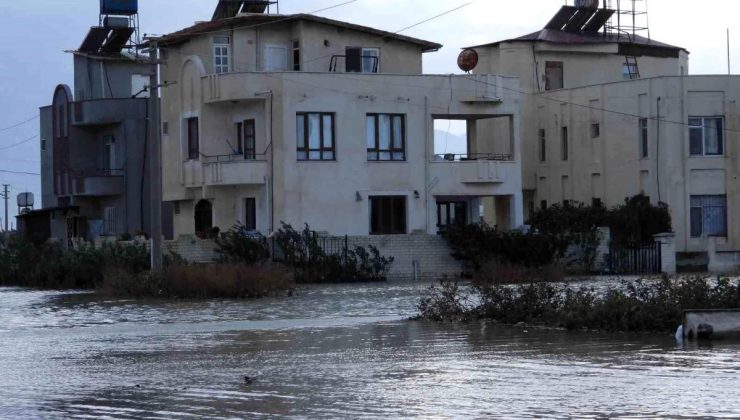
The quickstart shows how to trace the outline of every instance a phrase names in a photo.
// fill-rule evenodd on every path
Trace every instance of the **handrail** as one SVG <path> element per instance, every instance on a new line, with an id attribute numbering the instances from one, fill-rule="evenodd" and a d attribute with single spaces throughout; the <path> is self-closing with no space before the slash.
<path id="1" fill-rule="evenodd" d="M 203 164 L 225 163 L 247 161 L 245 162 L 254 161 L 267 161 L 266 154 L 253 154 L 248 157 L 243 153 L 232 154 L 218 155 L 206 155 L 201 153 L 203 160 Z"/>
<path id="2" fill-rule="evenodd" d="M 329 72 L 335 72 L 338 64 L 339 58 L 345 58 L 346 60 L 347 55 L 333 55 L 330 61 Z M 369 56 L 363 55 L 359 57 L 362 59 L 368 58 L 373 59 L 374 63 L 373 67 L 373 71 L 369 73 L 378 73 L 379 65 L 379 57 L 375 56 Z"/>
<path id="3" fill-rule="evenodd" d="M 434 154 L 434 161 L 460 162 L 463 161 L 476 161 L 480 160 L 499 161 L 513 161 L 513 154 L 495 153 L 485 153 L 461 154 L 445 153 L 447 154 Z"/>

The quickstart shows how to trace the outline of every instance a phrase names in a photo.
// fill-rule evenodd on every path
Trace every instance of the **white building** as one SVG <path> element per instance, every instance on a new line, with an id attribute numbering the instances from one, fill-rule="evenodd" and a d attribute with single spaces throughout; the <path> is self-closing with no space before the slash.
<path id="1" fill-rule="evenodd" d="M 436 234 L 448 224 L 477 221 L 484 216 L 504 229 L 523 224 L 520 145 L 519 78 L 488 75 L 422 75 L 422 53 L 438 50 L 442 45 L 311 15 L 240 14 L 234 17 L 205 22 L 161 38 L 162 80 L 175 83 L 162 90 L 164 197 L 174 204 L 175 234 L 207 234 L 212 227 L 227 229 L 237 222 L 266 234 L 280 228 L 280 221 L 336 235 L 369 236 L 423 234 L 436 241 Z M 434 153 L 434 122 L 439 119 L 467 121 L 467 152 L 461 155 Z M 495 130 L 477 129 L 493 125 Z"/>

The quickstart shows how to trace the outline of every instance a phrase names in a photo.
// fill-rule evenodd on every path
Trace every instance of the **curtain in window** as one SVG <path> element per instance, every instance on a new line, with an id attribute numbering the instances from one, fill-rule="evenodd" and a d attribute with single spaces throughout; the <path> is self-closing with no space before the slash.
<path id="1" fill-rule="evenodd" d="M 701 196 L 691 196 L 690 206 L 691 232 L 691 237 L 699 237 L 703 235 L 724 237 L 727 236 L 727 204 L 726 195 L 703 195 Z"/>
<path id="2" fill-rule="evenodd" d="M 719 155 L 723 153 L 722 148 L 722 141 L 723 127 L 722 120 L 718 118 L 705 118 L 704 123 L 705 155 Z"/>

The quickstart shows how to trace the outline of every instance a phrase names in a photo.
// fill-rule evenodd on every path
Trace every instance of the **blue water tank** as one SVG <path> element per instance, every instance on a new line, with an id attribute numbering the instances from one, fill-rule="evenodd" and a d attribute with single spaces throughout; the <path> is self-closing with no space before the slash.
<path id="1" fill-rule="evenodd" d="M 128 16 L 133 15 L 138 13 L 138 0 L 100 0 L 100 13 L 108 15 L 124 15 Z"/>

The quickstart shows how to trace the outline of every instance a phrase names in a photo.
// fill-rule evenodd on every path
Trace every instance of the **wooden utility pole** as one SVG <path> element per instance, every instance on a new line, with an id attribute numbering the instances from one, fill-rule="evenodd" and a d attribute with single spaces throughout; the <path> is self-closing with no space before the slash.
<path id="1" fill-rule="evenodd" d="M 149 52 L 152 67 L 149 86 L 149 106 L 148 125 L 150 142 L 148 146 L 150 190 L 150 224 L 151 246 L 151 270 L 156 273 L 163 269 L 162 246 L 162 179 L 161 156 L 160 105 L 158 71 L 158 44 L 156 39 L 150 39 Z"/>

